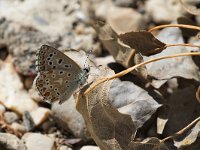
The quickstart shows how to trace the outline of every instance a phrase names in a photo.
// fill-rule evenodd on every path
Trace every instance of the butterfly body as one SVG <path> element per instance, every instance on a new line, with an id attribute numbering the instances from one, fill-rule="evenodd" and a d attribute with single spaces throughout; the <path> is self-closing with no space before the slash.
<path id="1" fill-rule="evenodd" d="M 51 47 L 47 45 L 43 45 L 39 50 L 38 54 L 38 71 L 39 71 L 38 75 L 36 79 L 36 85 L 38 90 L 45 100 L 49 102 L 59 101 L 59 103 L 62 103 L 69 98 L 78 87 L 86 82 L 88 75 L 88 70 L 86 69 L 81 69 L 76 62 L 75 62 L 70 58 L 61 52 L 52 47 Z"/>

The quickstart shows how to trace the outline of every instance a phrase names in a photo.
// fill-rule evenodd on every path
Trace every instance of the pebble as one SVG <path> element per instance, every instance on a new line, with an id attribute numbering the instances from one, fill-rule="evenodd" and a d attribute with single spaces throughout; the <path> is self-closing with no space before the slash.
<path id="1" fill-rule="evenodd" d="M 72 148 L 67 147 L 69 146 L 62 145 L 59 150 L 72 150 Z"/>
<path id="2" fill-rule="evenodd" d="M 21 138 L 25 141 L 26 147 L 27 145 L 28 150 L 53 150 L 54 148 L 54 139 L 51 138 L 45 135 L 38 133 L 27 133 Z"/>
<path id="3" fill-rule="evenodd" d="M 51 112 L 52 111 L 47 108 L 41 107 L 36 108 L 38 109 L 33 110 L 30 114 L 33 120 L 35 125 L 37 126 L 43 123 L 49 116 Z"/>
<path id="4" fill-rule="evenodd" d="M 0 133 L 0 143 L 1 147 L 0 149 L 3 150 L 27 150 L 27 149 L 24 143 L 16 136 L 12 134 L 6 133 Z"/>
<path id="5" fill-rule="evenodd" d="M 3 63 L 0 63 L 1 70 L 0 71 L 0 103 L 1 103 L 7 108 L 11 110 L 20 114 L 23 114 L 24 111 L 31 111 L 37 108 L 38 106 L 30 97 L 28 93 L 23 87 L 23 83 L 22 83 L 20 78 L 13 66 L 11 62 L 7 62 Z"/>
<path id="6" fill-rule="evenodd" d="M 13 112 L 5 112 L 4 114 L 4 118 L 7 123 L 10 124 L 17 121 L 19 118 L 17 114 Z"/>
<path id="7" fill-rule="evenodd" d="M 26 128 L 24 128 L 26 127 L 21 124 L 15 122 L 11 124 L 11 128 L 12 128 L 17 131 L 23 133 L 27 132 Z"/>
<path id="8" fill-rule="evenodd" d="M 87 131 L 85 123 L 83 118 L 80 113 L 76 110 L 75 105 L 75 101 L 73 97 L 72 95 L 69 99 L 62 104 L 61 105 L 57 102 L 53 103 L 52 107 L 52 111 L 57 121 L 58 125 L 60 125 L 63 129 L 68 131 L 70 129 L 76 137 L 87 139 L 90 139 L 90 136 L 88 132 Z"/>
<path id="9" fill-rule="evenodd" d="M 99 150 L 101 149 L 97 146 L 84 146 L 79 150 Z"/>
<path id="10" fill-rule="evenodd" d="M 119 34 L 120 34 L 132 31 L 144 29 L 145 27 L 146 22 L 144 16 L 133 9 L 131 8 L 114 7 L 110 7 L 112 8 L 109 8 L 108 14 L 105 15 L 107 16 L 106 19 L 107 21 L 115 31 Z"/>
<path id="11" fill-rule="evenodd" d="M 179 2 L 180 1 L 174 0 L 166 0 L 168 1 L 160 0 L 151 0 L 147 1 L 145 10 L 147 11 L 147 14 L 151 16 L 153 20 L 154 21 L 158 23 L 163 22 L 170 22 L 174 21 L 179 17 L 183 15 L 185 11 L 184 10 Z"/>
<path id="12" fill-rule="evenodd" d="M 0 112 L 2 112 L 2 113 L 6 111 L 6 108 L 2 105 L 0 103 Z"/>

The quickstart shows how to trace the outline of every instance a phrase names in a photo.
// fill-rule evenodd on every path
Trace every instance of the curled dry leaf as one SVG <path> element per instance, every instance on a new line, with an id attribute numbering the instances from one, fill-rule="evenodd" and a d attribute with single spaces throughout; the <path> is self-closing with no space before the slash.
<path id="1" fill-rule="evenodd" d="M 142 55 L 147 56 L 154 55 L 161 52 L 162 50 L 166 48 L 166 44 L 160 41 L 153 36 L 151 32 L 145 31 L 140 31 L 136 32 L 128 32 L 124 34 L 120 34 L 119 37 L 122 42 L 127 45 L 134 49 L 135 49 L 136 52 L 140 52 Z"/>
<path id="2" fill-rule="evenodd" d="M 141 76 L 145 79 L 147 79 L 148 75 L 147 69 L 145 65 L 142 66 L 136 69 L 140 76 Z M 136 52 L 134 57 L 134 61 L 136 65 L 141 63 L 145 61 L 144 60 L 142 56 L 139 52 Z"/>
<path id="3" fill-rule="evenodd" d="M 97 21 L 93 23 L 93 27 L 97 33 L 99 38 L 104 46 L 114 58 L 116 61 L 117 62 L 121 64 L 125 67 L 129 67 L 134 65 L 133 59 L 135 51 L 129 47 L 126 46 L 119 42 L 119 37 L 117 33 L 112 29 L 110 25 L 105 23 L 106 22 L 101 21 Z"/>
<path id="4" fill-rule="evenodd" d="M 82 89 L 80 94 L 77 97 L 77 101 L 76 105 L 77 109 L 82 115 L 86 123 L 88 130 L 95 141 L 100 148 L 105 150 L 120 149 L 125 149 L 129 150 L 133 142 L 137 129 L 142 126 L 161 105 L 156 102 L 148 93 L 139 87 L 128 81 L 121 81 L 116 79 L 114 80 L 105 82 L 101 84 L 96 87 L 86 95 L 82 95 L 87 88 Z M 114 74 L 109 68 L 109 70 L 102 67 L 100 71 L 100 75 L 105 77 Z"/>
<path id="5" fill-rule="evenodd" d="M 196 141 L 198 137 L 200 130 L 200 122 L 199 120 L 196 124 L 191 130 L 187 131 L 187 132 L 184 138 L 179 136 L 176 138 L 175 137 L 174 144 L 177 148 L 178 148 L 188 145 L 190 145 Z M 185 134 L 181 135 L 184 136 L 184 135 Z M 182 140 L 177 140 L 180 139 Z"/>
<path id="6" fill-rule="evenodd" d="M 184 9 L 189 13 L 195 15 L 200 15 L 200 10 L 197 5 L 200 3 L 200 1 L 198 0 L 179 0 Z"/>
<path id="7" fill-rule="evenodd" d="M 160 142 L 161 141 L 157 138 L 154 137 L 150 138 L 149 138 L 141 142 L 134 142 L 132 145 L 131 150 L 169 150 L 169 149 L 164 143 Z"/>
<path id="8" fill-rule="evenodd" d="M 196 92 L 196 97 L 198 102 L 200 103 L 200 86 L 199 86 Z"/>
<path id="9" fill-rule="evenodd" d="M 122 114 L 109 103 L 108 99 L 108 95 L 109 91 L 112 81 L 108 81 L 98 86 L 87 95 L 83 95 L 83 91 L 84 92 L 86 87 L 82 89 L 80 94 L 77 97 L 77 101 L 76 106 L 77 110 L 81 113 L 86 123 L 88 129 L 91 135 L 99 147 L 104 150 L 125 149 L 129 149 L 129 146 L 131 142 L 135 138 L 136 128 L 130 116 L 131 115 Z M 101 70 L 101 75 L 108 76 L 113 74 L 113 72 L 109 70 L 110 71 Z"/>
<path id="10" fill-rule="evenodd" d="M 192 29 L 186 28 L 180 28 L 180 29 L 182 33 L 183 37 L 188 38 L 193 37 L 191 36 L 196 36 L 198 34 L 199 30 Z M 192 25 L 196 25 L 197 24 L 190 19 L 186 17 L 179 17 L 177 20 L 178 24 Z"/>
<path id="11" fill-rule="evenodd" d="M 141 127 L 151 116 L 152 114 L 156 112 L 156 111 L 161 105 L 156 102 L 146 91 L 139 87 L 135 85 L 131 82 L 127 81 L 122 81 L 115 79 L 117 80 L 114 80 L 110 88 L 109 95 L 109 100 L 112 105 L 113 106 L 119 110 L 119 112 L 131 115 L 131 117 L 137 129 Z"/>
<path id="12" fill-rule="evenodd" d="M 199 73 L 200 75 L 199 69 L 195 64 L 191 57 L 187 56 L 188 57 L 181 57 L 170 59 L 165 59 L 151 63 L 146 65 L 147 69 L 149 75 L 154 77 L 158 80 L 153 80 L 151 84 L 156 88 L 158 88 L 162 86 L 167 80 L 176 77 L 182 77 L 188 79 L 194 79 L 200 82 L 200 78 Z M 183 38 L 179 29 L 177 28 L 167 28 L 160 31 L 157 37 L 160 40 L 168 44 L 173 44 L 184 43 Z M 147 61 L 154 58 L 159 58 L 157 57 L 172 55 L 185 52 L 186 52 L 190 51 L 184 47 L 180 47 L 178 46 L 176 47 L 169 47 L 160 53 L 149 57 L 143 57 L 145 62 L 146 61 Z"/>
<path id="13" fill-rule="evenodd" d="M 119 39 L 119 37 L 116 32 L 112 29 L 110 25 L 105 23 L 105 22 L 100 21 L 96 21 L 93 25 L 93 26 L 97 33 L 100 39 L 104 46 L 110 53 L 118 63 L 119 63 L 125 67 L 128 68 L 134 65 L 134 64 L 138 64 L 144 61 L 143 60 L 143 59 L 140 53 L 140 52 L 135 53 L 135 50 L 123 44 Z M 145 66 L 142 66 L 138 68 L 137 71 L 140 77 L 144 78 L 142 79 L 147 79 L 147 71 Z"/>

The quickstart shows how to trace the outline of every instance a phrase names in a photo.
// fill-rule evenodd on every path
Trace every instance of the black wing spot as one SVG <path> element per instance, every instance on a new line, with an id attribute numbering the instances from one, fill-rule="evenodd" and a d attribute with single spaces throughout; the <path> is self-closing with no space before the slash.
<path id="1" fill-rule="evenodd" d="M 66 80 L 65 83 L 68 83 L 68 80 Z"/>
<path id="2" fill-rule="evenodd" d="M 55 78 L 55 74 L 53 74 L 52 77 Z"/>
<path id="3" fill-rule="evenodd" d="M 63 59 L 59 59 L 58 63 L 61 64 L 62 60 Z"/>
<path id="4" fill-rule="evenodd" d="M 53 66 L 53 69 L 57 68 L 55 67 L 57 66 Z"/>
<path id="5" fill-rule="evenodd" d="M 54 52 L 54 56 L 55 55 L 58 53 Z"/>
<path id="6" fill-rule="evenodd" d="M 60 74 L 63 74 L 63 71 L 60 71 Z"/>
<path id="7" fill-rule="evenodd" d="M 71 86 L 67 85 L 68 88 Z"/>
<path id="8" fill-rule="evenodd" d="M 52 62 L 50 60 L 49 65 L 52 65 Z"/>
<path id="9" fill-rule="evenodd" d="M 71 73 L 66 74 L 70 77 L 71 75 Z"/>
<path id="10" fill-rule="evenodd" d="M 58 93 L 57 91 L 57 95 L 60 95 L 59 91 Z"/>
<path id="11" fill-rule="evenodd" d="M 50 60 L 52 58 L 48 57 L 47 60 Z"/>
<path id="12" fill-rule="evenodd" d="M 52 89 L 53 87 L 51 84 L 50 88 Z"/>
<path id="13" fill-rule="evenodd" d="M 50 80 L 46 79 L 46 83 L 47 82 Z"/>
<path id="14" fill-rule="evenodd" d="M 52 57 L 53 56 L 52 52 L 50 55 L 49 53 L 49 57 Z"/>

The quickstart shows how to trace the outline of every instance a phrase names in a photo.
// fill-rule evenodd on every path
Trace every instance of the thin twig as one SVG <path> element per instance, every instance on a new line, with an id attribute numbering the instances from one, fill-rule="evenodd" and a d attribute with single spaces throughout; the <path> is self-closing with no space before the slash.
<path id="1" fill-rule="evenodd" d="M 161 140 L 161 143 L 164 142 L 169 139 L 174 138 L 179 135 L 183 134 L 184 132 L 195 124 L 200 120 L 200 117 L 197 118 L 184 128 L 177 132 L 173 135 L 165 138 Z"/>
<path id="2" fill-rule="evenodd" d="M 103 78 L 92 84 L 84 93 L 85 94 L 86 94 L 90 91 L 92 90 L 97 86 L 102 83 L 106 81 L 112 80 L 112 79 L 120 77 L 136 69 L 141 66 L 145 65 L 149 63 L 154 62 L 159 60 L 171 58 L 183 56 L 191 56 L 200 55 L 200 52 L 192 52 L 188 53 L 182 53 L 168 56 L 164 56 L 152 59 L 145 62 L 143 62 L 127 69 L 116 74 L 110 77 Z"/>
<path id="3" fill-rule="evenodd" d="M 191 29 L 200 30 L 200 27 L 191 25 L 177 24 L 169 24 L 165 25 L 162 25 L 154 27 L 148 30 L 148 32 L 153 32 L 151 31 L 157 30 L 162 28 L 171 27 L 178 27 Z"/>

